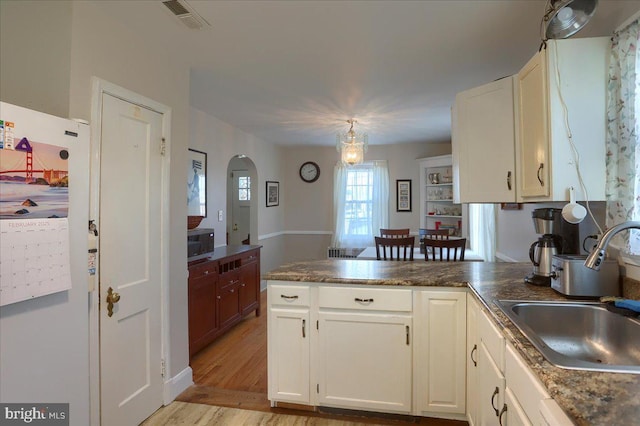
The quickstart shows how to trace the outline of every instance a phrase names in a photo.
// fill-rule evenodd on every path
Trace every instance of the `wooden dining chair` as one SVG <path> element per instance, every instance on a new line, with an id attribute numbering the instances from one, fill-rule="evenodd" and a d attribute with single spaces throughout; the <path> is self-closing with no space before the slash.
<path id="1" fill-rule="evenodd" d="M 410 235 L 410 229 L 408 228 L 394 229 L 385 229 L 381 228 L 380 231 L 380 235 L 381 237 L 392 238 L 398 238 L 409 237 Z"/>
<path id="2" fill-rule="evenodd" d="M 449 237 L 450 233 L 448 229 L 426 229 L 420 228 L 419 233 L 420 237 L 422 238 L 445 239 L 449 240 Z"/>
<path id="3" fill-rule="evenodd" d="M 393 238 L 381 237 L 375 237 L 376 253 L 377 260 L 393 260 L 414 261 L 413 251 L 414 253 L 415 236 L 408 236 L 406 237 L 397 237 Z M 387 249 L 389 253 L 387 257 Z M 394 255 L 394 248 L 395 250 L 395 258 Z"/>
<path id="4" fill-rule="evenodd" d="M 425 252 L 425 262 L 430 260 L 435 261 L 464 261 L 464 257 L 466 245 L 466 238 L 446 240 L 431 238 L 424 238 Z"/>

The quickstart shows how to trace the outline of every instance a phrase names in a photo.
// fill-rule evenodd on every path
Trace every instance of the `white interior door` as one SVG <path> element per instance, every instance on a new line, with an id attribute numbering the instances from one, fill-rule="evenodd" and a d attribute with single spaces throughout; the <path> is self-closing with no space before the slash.
<path id="1" fill-rule="evenodd" d="M 232 170 L 233 187 L 232 196 L 232 221 L 231 225 L 230 244 L 235 245 L 241 244 L 245 239 L 249 238 L 250 228 L 250 209 L 251 179 L 248 170 Z"/>
<path id="2" fill-rule="evenodd" d="M 104 93 L 102 108 L 100 168 L 100 353 L 101 421 L 102 425 L 137 425 L 162 405 L 161 330 L 161 249 L 162 114 L 138 106 Z M 109 288 L 120 296 L 115 304 L 110 317 L 107 300 Z"/>

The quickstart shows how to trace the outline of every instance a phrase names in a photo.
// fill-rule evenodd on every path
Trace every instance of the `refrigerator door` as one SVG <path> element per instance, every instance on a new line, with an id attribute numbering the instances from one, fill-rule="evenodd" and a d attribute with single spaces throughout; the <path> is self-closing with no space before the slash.
<path id="1" fill-rule="evenodd" d="M 10 222 L 22 229 L 31 229 L 32 225 L 38 225 L 51 216 L 67 217 L 63 219 L 50 218 L 50 223 L 67 223 L 66 234 L 68 244 L 58 259 L 51 263 L 67 267 L 68 274 L 64 280 L 64 290 L 25 298 L 3 306 L 0 310 L 0 346 L 2 350 L 0 393 L 4 401 L 36 403 L 68 403 L 73 412 L 69 414 L 77 424 L 89 424 L 89 331 L 87 287 L 87 229 L 89 206 L 89 126 L 9 104 L 0 101 L 0 118 L 3 122 L 2 148 L 0 152 L 0 222 L 5 229 Z M 24 245 L 6 246 L 5 239 L 0 237 L 0 280 L 3 292 L 15 292 L 17 287 L 33 286 L 35 273 L 43 280 L 56 274 L 43 269 L 44 261 L 37 256 L 43 256 L 42 238 L 35 238 L 35 231 L 24 231 L 24 235 L 17 234 L 17 240 Z M 31 202 L 20 200 L 20 209 L 13 209 L 19 190 L 30 194 Z M 29 156 L 26 142 L 21 145 L 26 151 L 10 152 L 11 144 L 17 148 L 25 137 L 32 149 Z M 60 242 L 65 237 L 60 236 L 46 243 Z M 50 189 L 49 197 L 37 198 Z M 65 192 L 69 193 L 65 202 L 60 195 Z M 43 181 L 49 181 L 57 187 L 46 186 Z M 55 150 L 59 158 L 51 155 L 50 149 Z M 27 213 L 14 214 L 23 208 Z M 48 208 L 53 214 L 42 213 Z M 10 165 L 5 159 L 14 158 Z M 21 287 L 17 293 L 26 292 Z M 19 275 L 26 272 L 29 277 Z"/>

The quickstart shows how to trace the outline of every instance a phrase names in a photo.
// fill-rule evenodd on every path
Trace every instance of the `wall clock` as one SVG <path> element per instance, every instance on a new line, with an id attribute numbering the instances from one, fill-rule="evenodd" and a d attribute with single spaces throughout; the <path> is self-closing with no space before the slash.
<path id="1" fill-rule="evenodd" d="M 319 178 L 320 174 L 320 170 L 319 165 L 314 162 L 309 161 L 302 164 L 299 171 L 300 178 L 304 181 L 308 183 L 315 182 Z"/>

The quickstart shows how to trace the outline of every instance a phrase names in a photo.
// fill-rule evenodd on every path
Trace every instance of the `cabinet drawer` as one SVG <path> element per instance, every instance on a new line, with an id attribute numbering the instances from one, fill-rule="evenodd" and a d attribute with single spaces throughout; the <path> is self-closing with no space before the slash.
<path id="1" fill-rule="evenodd" d="M 242 266 L 243 265 L 254 262 L 258 261 L 259 257 L 259 251 L 257 250 L 254 250 L 244 253 L 241 254 L 241 258 L 240 258 Z"/>
<path id="2" fill-rule="evenodd" d="M 504 345 L 505 347 L 504 338 L 501 332 L 489 317 L 487 312 L 482 311 L 479 320 L 478 331 L 480 339 L 485 345 L 489 353 L 502 373 L 505 371 L 504 354 Z"/>
<path id="3" fill-rule="evenodd" d="M 218 271 L 218 266 L 217 262 L 213 261 L 208 261 L 210 262 L 205 262 L 188 267 L 189 273 L 189 278 L 199 278 L 203 276 L 214 276 Z"/>
<path id="4" fill-rule="evenodd" d="M 391 289 L 384 289 L 361 287 L 321 287 L 319 290 L 319 308 L 326 308 L 347 309 L 366 310 L 380 310 L 412 312 L 412 290 L 395 288 Z"/>
<path id="5" fill-rule="evenodd" d="M 305 306 L 309 306 L 310 300 L 310 289 L 308 286 L 294 285 L 268 285 L 268 301 L 269 305 Z"/>
<path id="6" fill-rule="evenodd" d="M 505 358 L 505 374 L 508 384 L 522 408 L 532 422 L 537 423 L 538 417 L 538 408 L 541 400 L 549 398 L 549 395 L 544 387 L 529 369 L 520 356 L 509 343 L 506 347 Z"/>
<path id="7" fill-rule="evenodd" d="M 235 285 L 240 282 L 240 275 L 238 270 L 233 270 L 219 275 L 218 286 L 219 289 L 225 289 L 226 287 Z"/>

